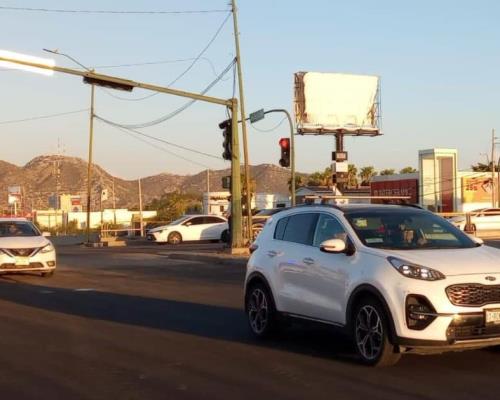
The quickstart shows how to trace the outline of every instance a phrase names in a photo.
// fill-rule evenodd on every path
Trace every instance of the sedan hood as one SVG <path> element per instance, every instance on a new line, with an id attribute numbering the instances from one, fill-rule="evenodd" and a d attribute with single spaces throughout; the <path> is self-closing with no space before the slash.
<path id="1" fill-rule="evenodd" d="M 0 238 L 0 248 L 14 249 L 25 248 L 35 248 L 44 247 L 51 242 L 43 236 L 34 236 L 26 237 L 18 236 L 16 237 L 4 237 Z"/>
<path id="2" fill-rule="evenodd" d="M 500 250 L 495 248 L 483 245 L 479 247 L 460 249 L 445 249 L 399 250 L 386 250 L 383 252 L 385 256 L 393 256 L 404 260 L 435 269 L 448 276 L 476 274 L 500 274 Z"/>
<path id="3" fill-rule="evenodd" d="M 170 225 L 163 225 L 165 226 L 160 226 L 149 230 L 148 232 L 151 233 L 160 232 L 168 229 L 172 226 Z"/>

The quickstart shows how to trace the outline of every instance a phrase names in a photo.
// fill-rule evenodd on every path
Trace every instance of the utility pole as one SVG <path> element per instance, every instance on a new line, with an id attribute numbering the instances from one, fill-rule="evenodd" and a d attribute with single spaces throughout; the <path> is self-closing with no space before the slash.
<path id="1" fill-rule="evenodd" d="M 89 139 L 88 160 L 87 183 L 87 212 L 86 225 L 87 243 L 90 243 L 90 227 L 91 205 L 91 195 L 92 163 L 93 139 L 93 130 L 94 114 L 95 85 L 91 83 L 91 103 L 89 119 Z"/>
<path id="2" fill-rule="evenodd" d="M 495 168 L 495 162 L 496 158 L 495 153 L 495 131 L 496 130 L 492 129 L 492 140 L 491 147 L 492 145 L 491 152 L 491 161 L 492 169 L 491 167 L 492 173 L 492 207 L 495 208 L 496 204 L 496 189 Z"/>
<path id="3" fill-rule="evenodd" d="M 139 199 L 140 223 L 140 236 L 142 237 L 144 236 L 144 232 L 143 213 L 142 194 L 141 184 L 141 180 L 139 177 L 138 181 Z"/>
<path id="4" fill-rule="evenodd" d="M 250 183 L 251 179 L 249 162 L 247 133 L 246 120 L 243 83 L 239 37 L 239 33 L 237 19 L 237 13 L 236 0 L 232 0 L 232 9 L 234 29 L 234 33 L 236 54 L 238 78 L 240 105 L 240 114 L 242 125 L 243 151 L 244 155 L 245 179 L 245 183 L 247 195 L 246 203 L 247 213 L 247 237 L 248 241 L 252 241 L 252 217 L 251 202 Z"/>
<path id="5" fill-rule="evenodd" d="M 207 206 L 206 213 L 209 214 L 210 214 L 210 170 L 211 169 L 207 168 L 206 182 L 207 186 Z"/>
<path id="6" fill-rule="evenodd" d="M 114 225 L 116 225 L 116 205 L 115 188 L 115 180 L 113 175 L 112 182 L 112 196 L 113 206 L 113 216 L 114 214 L 113 221 Z"/>

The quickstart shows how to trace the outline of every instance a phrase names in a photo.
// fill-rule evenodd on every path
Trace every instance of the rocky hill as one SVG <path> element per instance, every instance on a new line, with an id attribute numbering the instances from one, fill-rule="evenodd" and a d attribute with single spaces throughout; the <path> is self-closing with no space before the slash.
<path id="1" fill-rule="evenodd" d="M 72 157 L 51 155 L 37 157 L 21 167 L 0 160 L 0 208 L 7 209 L 7 187 L 18 185 L 22 187 L 26 208 L 42 209 L 48 207 L 48 198 L 56 192 L 77 195 L 81 195 L 83 200 L 86 196 L 87 180 L 87 163 L 83 159 Z M 153 198 L 159 198 L 163 194 L 175 191 L 200 194 L 206 191 L 206 170 L 194 175 L 179 175 L 164 173 L 142 178 L 142 188 L 145 204 L 149 203 Z M 111 194 L 114 181 L 117 207 L 136 207 L 138 203 L 138 180 L 126 180 L 112 176 L 98 165 L 94 165 L 92 180 L 95 195 L 93 196 L 97 201 L 99 188 L 108 189 Z M 289 170 L 270 164 L 263 164 L 251 167 L 252 178 L 256 180 L 258 192 L 288 193 Z M 230 170 L 210 170 L 210 191 L 222 191 L 221 183 L 222 177 L 230 174 Z M 110 198 L 103 206 L 111 208 L 112 202 Z"/>

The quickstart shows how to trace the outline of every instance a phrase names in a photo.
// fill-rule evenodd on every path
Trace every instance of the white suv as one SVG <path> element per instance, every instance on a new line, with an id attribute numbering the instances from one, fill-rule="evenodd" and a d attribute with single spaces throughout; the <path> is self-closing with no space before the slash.
<path id="1" fill-rule="evenodd" d="M 301 206 L 277 213 L 270 218 L 252 248 L 253 252 L 248 263 L 245 284 L 245 308 L 251 329 L 259 338 L 274 332 L 284 318 L 300 319 L 324 323 L 340 328 L 351 336 L 362 363 L 381 366 L 394 364 L 405 352 L 425 353 L 500 345 L 500 250 L 484 245 L 477 239 L 473 239 L 442 218 L 419 208 L 408 206 L 382 205 L 352 205 L 339 207 L 331 206 Z"/>

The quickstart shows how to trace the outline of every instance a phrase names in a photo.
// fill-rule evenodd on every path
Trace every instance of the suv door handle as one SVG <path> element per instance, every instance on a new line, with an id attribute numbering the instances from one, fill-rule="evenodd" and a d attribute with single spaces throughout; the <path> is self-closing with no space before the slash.
<path id="1" fill-rule="evenodd" d="M 270 257 L 274 257 L 278 255 L 278 253 L 276 252 L 277 251 L 271 250 L 267 252 L 267 255 Z"/>
<path id="2" fill-rule="evenodd" d="M 314 260 L 314 259 L 307 257 L 303 259 L 303 263 L 307 265 L 313 265 L 315 261 Z"/>

